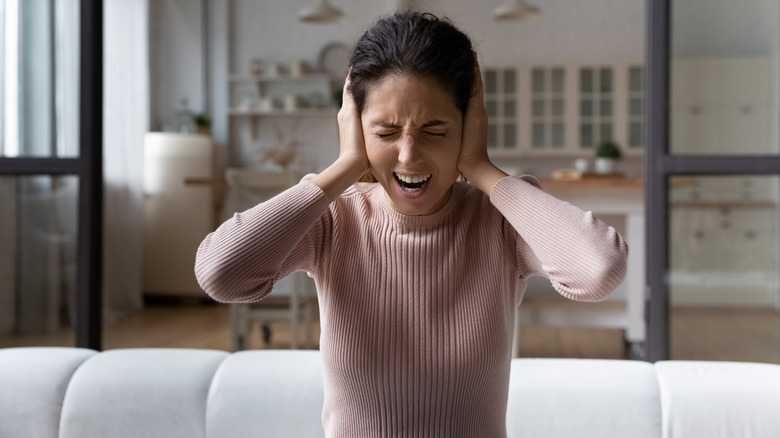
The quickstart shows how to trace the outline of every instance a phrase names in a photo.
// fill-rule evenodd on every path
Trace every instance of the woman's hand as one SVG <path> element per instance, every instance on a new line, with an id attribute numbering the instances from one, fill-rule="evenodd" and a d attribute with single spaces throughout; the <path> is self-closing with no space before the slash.
<path id="1" fill-rule="evenodd" d="M 350 82 L 348 73 L 343 90 L 343 102 L 337 117 L 339 129 L 340 151 L 338 159 L 322 172 L 310 180 L 320 187 L 332 202 L 345 190 L 354 183 L 369 170 L 369 163 L 366 151 L 360 115 L 357 110 L 353 96 L 348 90 Z"/>
<path id="2" fill-rule="evenodd" d="M 350 79 L 348 73 L 343 90 L 342 106 L 339 111 L 337 116 L 339 128 L 340 146 L 340 153 L 339 160 L 345 160 L 356 167 L 360 169 L 360 176 L 369 169 L 369 163 L 366 152 L 365 143 L 360 115 L 358 113 L 354 98 L 349 91 Z"/>
<path id="3" fill-rule="evenodd" d="M 475 52 L 475 78 L 471 96 L 464 116 L 462 142 L 458 165 L 458 169 L 465 178 L 489 195 L 494 184 L 507 175 L 492 164 L 487 151 L 487 140 L 488 118 L 484 103 L 484 92 L 481 73 Z"/>
<path id="4" fill-rule="evenodd" d="M 473 167 L 485 161 L 489 161 L 487 150 L 487 135 L 488 119 L 486 110 L 484 104 L 484 93 L 481 72 L 477 63 L 475 53 L 475 77 L 471 95 L 464 117 L 461 150 L 458 165 L 458 170 L 465 175 Z"/>

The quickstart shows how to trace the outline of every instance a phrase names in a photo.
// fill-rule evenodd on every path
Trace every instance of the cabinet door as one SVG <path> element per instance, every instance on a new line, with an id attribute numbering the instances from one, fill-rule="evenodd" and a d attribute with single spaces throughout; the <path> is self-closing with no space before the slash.
<path id="1" fill-rule="evenodd" d="M 679 154 L 697 154 L 708 153 L 720 143 L 719 136 L 720 130 L 717 125 L 719 119 L 716 108 L 706 106 L 702 104 L 692 103 L 672 103 L 671 110 L 670 125 L 672 145 L 675 145 Z"/>
<path id="2" fill-rule="evenodd" d="M 506 151 L 517 151 L 520 147 L 519 114 L 518 69 L 511 67 L 502 68 L 497 67 L 484 69 L 483 74 L 485 107 L 489 118 L 488 135 L 488 147 L 495 150 Z"/>
<path id="3" fill-rule="evenodd" d="M 672 152 L 676 154 L 706 154 L 729 155 L 771 153 L 771 112 L 768 100 L 769 92 L 768 61 L 760 58 L 703 58 L 703 59 L 674 60 L 672 72 L 671 126 Z"/>
<path id="4" fill-rule="evenodd" d="M 721 132 L 719 147 L 716 153 L 757 154 L 763 154 L 770 153 L 769 146 L 770 130 L 769 109 L 765 106 L 761 108 L 760 104 L 745 103 L 743 104 L 733 104 L 726 107 L 719 113 L 717 122 Z"/>
<path id="5" fill-rule="evenodd" d="M 579 149 L 591 151 L 601 142 L 609 140 L 616 140 L 615 135 L 615 82 L 614 78 L 615 70 L 612 66 L 603 66 L 599 67 L 580 67 L 579 72 Z"/>
<path id="6" fill-rule="evenodd" d="M 531 150 L 561 151 L 565 149 L 567 139 L 566 138 L 566 68 L 555 66 L 553 67 L 532 67 L 530 76 L 531 84 L 531 96 L 529 112 L 531 121 Z"/>

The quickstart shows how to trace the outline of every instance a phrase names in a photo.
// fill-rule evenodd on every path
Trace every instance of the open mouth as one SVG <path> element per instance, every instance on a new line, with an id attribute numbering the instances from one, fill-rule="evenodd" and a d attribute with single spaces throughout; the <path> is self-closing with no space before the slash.
<path id="1" fill-rule="evenodd" d="M 409 176 L 405 175 L 401 175 L 394 172 L 393 174 L 396 180 L 403 189 L 407 191 L 413 192 L 418 191 L 429 181 L 433 174 L 423 175 Z"/>

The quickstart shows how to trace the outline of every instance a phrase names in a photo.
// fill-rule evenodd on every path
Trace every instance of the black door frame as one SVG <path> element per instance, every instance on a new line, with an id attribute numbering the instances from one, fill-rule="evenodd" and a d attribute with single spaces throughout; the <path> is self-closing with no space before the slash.
<path id="1" fill-rule="evenodd" d="M 669 218 L 668 185 L 669 178 L 678 175 L 780 175 L 780 155 L 752 155 L 748 156 L 720 155 L 671 155 L 669 147 L 669 138 L 671 34 L 671 0 L 646 0 L 646 69 L 647 73 L 646 104 L 647 121 L 646 125 L 645 178 L 646 266 L 646 292 L 647 346 L 645 359 L 652 362 L 669 359 Z"/>
<path id="2" fill-rule="evenodd" d="M 76 297 L 76 333 L 75 346 L 100 350 L 102 346 L 102 313 L 103 171 L 102 137 L 103 133 L 102 113 L 103 83 L 103 0 L 80 0 L 80 65 L 79 156 L 75 158 L 48 157 L 44 158 L 18 158 L 0 157 L 0 175 L 48 175 L 52 176 L 73 175 L 79 178 L 77 282 Z"/>

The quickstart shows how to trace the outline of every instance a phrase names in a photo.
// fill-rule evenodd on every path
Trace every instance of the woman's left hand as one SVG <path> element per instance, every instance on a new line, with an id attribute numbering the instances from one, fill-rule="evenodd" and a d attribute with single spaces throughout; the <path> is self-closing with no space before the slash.
<path id="1" fill-rule="evenodd" d="M 460 154 L 458 162 L 458 169 L 465 178 L 476 185 L 484 192 L 489 195 L 494 183 L 506 175 L 491 163 L 487 149 L 488 116 L 484 104 L 484 92 L 481 72 L 475 55 L 475 78 L 471 96 L 464 116 L 462 141 Z"/>
<path id="2" fill-rule="evenodd" d="M 487 150 L 487 138 L 488 118 L 484 103 L 484 93 L 481 72 L 475 56 L 475 77 L 471 95 L 464 117 L 463 124 L 463 131 L 461 149 L 458 164 L 458 170 L 465 175 L 469 173 L 472 168 L 481 164 L 485 161 L 489 161 Z"/>

